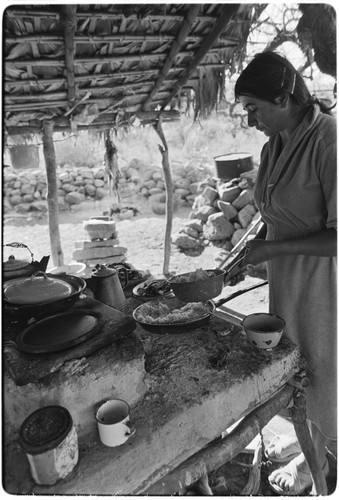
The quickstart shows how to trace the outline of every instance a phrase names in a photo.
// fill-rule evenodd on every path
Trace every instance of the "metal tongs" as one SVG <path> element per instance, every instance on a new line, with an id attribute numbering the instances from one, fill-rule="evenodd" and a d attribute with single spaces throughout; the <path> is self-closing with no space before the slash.
<path id="1" fill-rule="evenodd" d="M 226 272 L 224 279 L 224 283 L 225 285 L 231 281 L 232 279 L 240 274 L 244 274 L 246 270 L 246 267 L 242 265 L 242 263 L 249 251 L 248 247 L 244 246 L 236 256 L 224 269 Z"/>

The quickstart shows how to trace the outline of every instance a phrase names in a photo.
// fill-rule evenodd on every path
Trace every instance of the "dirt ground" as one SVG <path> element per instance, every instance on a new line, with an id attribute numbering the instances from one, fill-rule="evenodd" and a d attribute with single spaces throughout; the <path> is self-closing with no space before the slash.
<path id="1" fill-rule="evenodd" d="M 153 214 L 146 204 L 141 207 L 139 203 L 140 213 L 131 219 L 116 221 L 118 236 L 121 246 L 127 248 L 126 261 L 139 271 L 149 271 L 154 277 L 163 277 L 164 249 L 164 241 L 166 220 L 164 216 L 158 216 Z M 3 244 L 18 241 L 27 245 L 33 253 L 36 260 L 40 260 L 45 255 L 51 255 L 47 215 L 41 219 L 13 214 L 8 214 L 4 217 L 3 226 Z M 108 206 L 105 202 L 83 203 L 76 211 L 60 213 L 60 235 L 65 264 L 69 264 L 73 260 L 72 255 L 75 248 L 75 241 L 82 241 L 89 238 L 83 227 L 83 222 L 92 216 L 101 216 Z M 176 274 L 196 270 L 197 268 L 210 269 L 220 266 L 223 260 L 227 255 L 225 251 L 211 244 L 205 248 L 200 255 L 187 255 L 172 244 L 169 268 L 170 272 Z M 267 287 L 262 287 L 230 301 L 227 305 L 243 314 L 249 314 L 253 312 L 265 312 L 267 308 Z M 189 216 L 190 207 L 182 207 L 174 215 L 172 231 L 172 235 L 179 231 Z M 246 288 L 257 282 L 256 278 L 246 277 L 244 281 L 235 287 L 225 286 L 221 297 L 227 296 L 239 289 Z M 14 253 L 17 258 L 29 259 L 29 253 L 23 249 L 8 249 L 4 249 L 4 260 L 10 253 Z M 53 267 L 52 259 L 49 266 Z"/>

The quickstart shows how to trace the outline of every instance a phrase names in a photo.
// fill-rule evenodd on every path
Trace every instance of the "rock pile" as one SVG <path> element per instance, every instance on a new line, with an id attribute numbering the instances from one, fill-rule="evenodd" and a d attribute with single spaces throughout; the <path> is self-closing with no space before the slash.
<path id="1" fill-rule="evenodd" d="M 4 205 L 6 211 L 14 210 L 19 213 L 26 213 L 34 211 L 47 211 L 47 181 L 45 172 L 42 170 L 6 171 L 10 169 L 5 169 L 4 178 Z M 100 200 L 107 195 L 107 190 L 105 177 L 105 173 L 103 169 L 93 169 L 85 168 L 72 168 L 58 169 L 57 175 L 58 205 L 59 210 L 67 210 L 73 205 L 77 205 L 86 199 Z"/>
<path id="2" fill-rule="evenodd" d="M 47 181 L 45 172 L 41 170 L 33 170 L 15 171 L 6 167 L 4 171 L 4 212 L 14 211 L 18 213 L 47 212 Z M 58 206 L 59 210 L 67 210 L 85 200 L 100 200 L 108 195 L 107 178 L 104 168 L 97 168 L 65 166 L 57 170 Z M 122 200 L 131 200 L 137 195 L 147 199 L 154 213 L 161 214 L 165 213 L 165 186 L 162 167 L 155 165 L 151 166 L 140 160 L 134 159 L 127 165 L 121 167 L 121 177 L 119 181 L 119 189 Z M 181 201 L 193 204 L 199 184 L 207 175 L 211 175 L 210 167 L 196 166 L 184 166 L 174 163 L 172 177 L 174 188 L 175 207 L 179 206 Z"/>
<path id="3" fill-rule="evenodd" d="M 183 250 L 194 249 L 204 246 L 210 242 L 223 246 L 229 252 L 243 236 L 254 218 L 259 217 L 253 198 L 253 191 L 257 170 L 241 174 L 240 178 L 224 182 L 218 179 L 212 178 L 199 184 L 197 194 L 188 220 L 178 234 L 173 236 L 173 243 Z"/>
<path id="4" fill-rule="evenodd" d="M 174 189 L 173 206 L 174 211 L 179 207 L 181 202 L 186 203 L 192 206 L 198 192 L 199 185 L 204 178 L 211 176 L 211 167 L 199 165 L 183 165 L 174 161 L 171 165 L 171 175 Z M 139 191 L 144 197 L 148 199 L 153 212 L 160 215 L 165 213 L 166 190 L 163 172 L 161 167 L 154 167 L 145 171 L 141 183 L 139 187 Z"/>

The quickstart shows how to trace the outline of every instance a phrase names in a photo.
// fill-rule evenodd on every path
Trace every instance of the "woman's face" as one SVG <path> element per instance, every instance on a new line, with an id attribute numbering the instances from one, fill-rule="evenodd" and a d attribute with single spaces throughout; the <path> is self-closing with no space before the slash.
<path id="1" fill-rule="evenodd" d="M 245 111 L 248 113 L 248 125 L 251 127 L 256 127 L 256 129 L 263 132 L 268 137 L 275 135 L 285 129 L 285 116 L 284 109 L 280 103 L 275 104 L 265 100 L 259 99 L 255 97 L 245 95 L 238 98 Z"/>

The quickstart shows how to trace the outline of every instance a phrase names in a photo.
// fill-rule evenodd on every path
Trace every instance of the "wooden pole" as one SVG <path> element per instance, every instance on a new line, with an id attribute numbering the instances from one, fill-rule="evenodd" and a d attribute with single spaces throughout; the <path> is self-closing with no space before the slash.
<path id="1" fill-rule="evenodd" d="M 67 83 L 67 89 L 68 99 L 70 107 L 74 105 L 75 97 L 75 84 L 74 80 L 75 72 L 74 68 L 75 66 L 74 60 L 75 52 L 75 45 L 74 38 L 77 24 L 76 17 L 76 5 L 66 5 L 62 7 L 62 17 L 61 19 L 64 25 L 65 54 L 66 75 Z"/>
<path id="2" fill-rule="evenodd" d="M 179 33 L 176 39 L 173 43 L 171 47 L 170 51 L 163 66 L 160 71 L 160 74 L 149 96 L 146 100 L 143 105 L 143 109 L 146 109 L 150 104 L 160 88 L 164 81 L 172 65 L 182 46 L 185 41 L 187 36 L 192 28 L 192 26 L 201 7 L 199 4 L 197 5 L 191 5 L 183 22 Z"/>
<path id="3" fill-rule="evenodd" d="M 326 479 L 323 471 L 322 466 L 319 462 L 314 444 L 312 440 L 306 418 L 306 397 L 304 389 L 309 383 L 305 373 L 301 373 L 300 375 L 295 377 L 292 383 L 294 387 L 296 387 L 294 396 L 293 397 L 293 406 L 289 409 L 296 435 L 310 470 L 313 481 L 314 495 L 327 495 L 328 492 Z"/>
<path id="4" fill-rule="evenodd" d="M 51 247 L 53 264 L 56 266 L 63 266 L 63 254 L 61 246 L 59 229 L 58 214 L 58 205 L 57 182 L 56 169 L 55 152 L 53 140 L 53 122 L 51 121 L 44 120 L 43 129 L 43 148 L 46 166 L 47 184 L 48 187 L 47 194 L 49 225 L 50 243 Z"/>
<path id="5" fill-rule="evenodd" d="M 166 190 L 166 223 L 164 245 L 164 256 L 163 271 L 164 277 L 169 274 L 170 253 L 171 247 L 171 237 L 173 218 L 173 186 L 169 163 L 168 146 L 162 127 L 162 119 L 161 114 L 156 125 L 154 127 L 162 142 L 164 147 L 158 145 L 162 158 L 162 165 L 164 174 L 164 178 Z"/>
<path id="6" fill-rule="evenodd" d="M 178 82 L 176 84 L 174 89 L 169 97 L 162 107 L 163 109 L 170 103 L 172 99 L 186 82 L 191 74 L 196 68 L 205 55 L 207 54 L 217 39 L 225 29 L 231 18 L 239 8 L 239 4 L 225 4 L 222 9 L 219 19 L 216 22 L 214 27 L 205 38 L 204 42 L 197 51 L 192 58 Z"/>

